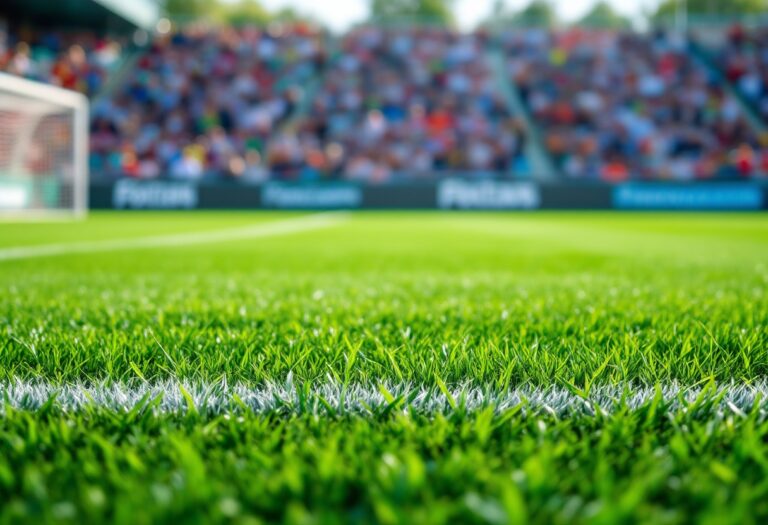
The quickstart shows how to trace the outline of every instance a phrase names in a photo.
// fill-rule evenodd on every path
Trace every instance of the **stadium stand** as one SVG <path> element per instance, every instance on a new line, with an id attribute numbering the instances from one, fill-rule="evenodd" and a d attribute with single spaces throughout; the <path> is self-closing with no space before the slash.
<path id="1" fill-rule="evenodd" d="M 740 25 L 734 25 L 728 33 L 726 41 L 717 54 L 717 60 L 727 79 L 732 82 L 758 113 L 763 120 L 768 120 L 768 28 L 764 27 L 760 28 L 747 29 Z"/>
<path id="2" fill-rule="evenodd" d="M 125 43 L 115 38 L 84 31 L 22 31 L 16 34 L 0 28 L 0 71 L 77 91 L 92 96 L 101 90 L 109 74 L 118 63 Z"/>
<path id="3" fill-rule="evenodd" d="M 0 71 L 81 92 L 93 98 L 102 93 L 108 82 L 123 65 L 123 59 L 133 52 L 139 40 L 147 40 L 159 17 L 159 3 L 155 0 L 133 0 L 126 2 L 119 0 L 63 0 L 56 2 L 45 0 L 4 0 L 0 5 Z"/>
<path id="4" fill-rule="evenodd" d="M 768 32 L 735 28 L 715 55 L 719 71 L 713 71 L 693 55 L 684 41 L 664 32 L 633 33 L 598 30 L 508 30 L 492 35 L 427 28 L 391 29 L 360 26 L 337 40 L 304 25 L 267 28 L 214 28 L 194 23 L 168 34 L 156 34 L 129 78 L 115 93 L 97 98 L 124 45 L 120 40 L 85 32 L 0 33 L 0 70 L 85 92 L 98 101 L 92 107 L 91 170 L 95 178 L 267 181 L 272 180 L 351 180 L 371 183 L 427 180 L 454 175 L 475 178 L 536 177 L 525 153 L 526 142 L 538 143 L 564 180 L 626 181 L 631 180 L 735 180 L 764 177 L 768 171 L 766 139 L 746 116 L 735 92 L 753 104 L 763 122 L 768 118 Z M 527 119 L 511 111 L 488 59 L 491 49 L 503 51 L 507 81 L 521 95 Z"/>
<path id="5" fill-rule="evenodd" d="M 474 176 L 509 176 L 526 174 L 528 170 L 523 153 L 525 135 L 518 119 L 513 117 L 496 88 L 485 58 L 487 42 L 477 34 L 459 34 L 436 28 L 388 30 L 366 26 L 354 31 L 343 40 L 341 53 L 331 68 L 314 100 L 311 113 L 301 124 L 299 140 L 311 154 L 320 158 L 322 150 L 328 151 L 327 160 L 336 164 L 330 168 L 348 179 L 371 181 L 397 180 L 408 177 L 423 178 L 435 173 L 465 173 Z"/>
<path id="6" fill-rule="evenodd" d="M 240 176 L 251 181 L 262 180 L 276 163 L 267 144 L 292 114 L 303 91 L 299 88 L 321 73 L 325 58 L 322 40 L 315 32 L 299 26 L 277 33 L 252 28 L 220 29 L 191 25 L 183 30 L 157 38 L 146 55 L 140 60 L 131 81 L 117 95 L 93 108 L 92 145 L 92 169 L 114 176 L 149 178 L 164 176 L 180 179 L 197 179 L 213 174 Z M 265 159 L 268 154 L 274 165 L 268 166 Z"/>
<path id="7" fill-rule="evenodd" d="M 766 151 L 746 120 L 738 103 L 703 65 L 697 63 L 688 51 L 685 42 L 660 31 L 646 35 L 603 31 L 570 30 L 554 33 L 531 30 L 505 35 L 504 40 L 510 71 L 535 119 L 545 130 L 545 144 L 564 176 L 576 179 L 599 179 L 611 182 L 640 179 L 694 180 L 699 179 L 735 179 L 756 176 L 766 171 Z"/>
<path id="8" fill-rule="evenodd" d="M 386 31 L 372 27 L 358 30 L 344 38 L 339 53 L 325 74 L 326 53 L 322 37 L 299 27 L 285 29 L 278 37 L 254 28 L 241 30 L 192 27 L 158 40 L 140 64 L 135 80 L 122 95 L 95 110 L 93 155 L 96 170 L 150 179 L 165 173 L 174 178 L 198 178 L 223 174 L 259 181 L 270 175 L 279 179 L 340 179 L 376 182 L 411 176 L 422 177 L 444 171 L 492 175 L 526 171 L 522 151 L 524 135 L 496 92 L 483 58 L 484 43 L 474 35 L 458 35 L 445 30 Z M 301 95 L 311 97 L 309 112 L 286 127 Z M 297 88 L 320 74 L 324 80 L 313 96 Z M 201 55 L 202 50 L 217 49 Z"/>

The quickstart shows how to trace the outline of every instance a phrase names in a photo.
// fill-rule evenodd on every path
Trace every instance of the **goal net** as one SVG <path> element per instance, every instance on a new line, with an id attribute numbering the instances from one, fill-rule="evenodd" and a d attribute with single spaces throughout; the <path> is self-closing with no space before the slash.
<path id="1" fill-rule="evenodd" d="M 52 214 L 83 215 L 87 210 L 88 154 L 88 101 L 82 94 L 0 73 L 0 216 L 39 216 Z"/>

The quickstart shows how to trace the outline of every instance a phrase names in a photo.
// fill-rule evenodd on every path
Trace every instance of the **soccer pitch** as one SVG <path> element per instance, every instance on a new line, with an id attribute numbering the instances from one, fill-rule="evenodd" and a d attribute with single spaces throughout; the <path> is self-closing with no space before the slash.
<path id="1" fill-rule="evenodd" d="M 0 224 L 0 523 L 574 523 L 767 523 L 768 503 L 768 216 L 735 214 L 261 213 L 95 213 L 85 222 Z"/>

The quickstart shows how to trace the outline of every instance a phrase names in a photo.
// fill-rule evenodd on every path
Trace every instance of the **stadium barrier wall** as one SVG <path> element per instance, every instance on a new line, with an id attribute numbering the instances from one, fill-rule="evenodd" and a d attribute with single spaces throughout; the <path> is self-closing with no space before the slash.
<path id="1" fill-rule="evenodd" d="M 114 182 L 93 182 L 90 189 L 90 201 L 92 209 L 292 209 L 315 210 L 346 209 L 421 209 L 492 210 L 581 209 L 668 210 L 721 210 L 744 211 L 768 209 L 768 184 L 748 183 L 633 183 L 614 185 L 596 184 L 541 184 L 525 181 L 450 179 L 429 183 L 366 185 L 345 182 L 323 183 L 299 183 L 269 182 L 262 185 L 243 185 L 235 183 L 199 183 L 157 180 L 149 181 L 124 179 Z"/>

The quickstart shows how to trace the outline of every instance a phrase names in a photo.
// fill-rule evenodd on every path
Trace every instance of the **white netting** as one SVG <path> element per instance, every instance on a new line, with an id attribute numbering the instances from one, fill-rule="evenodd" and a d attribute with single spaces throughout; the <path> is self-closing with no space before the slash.
<path id="1" fill-rule="evenodd" d="M 83 212 L 85 207 L 85 186 L 87 182 L 86 150 L 87 130 L 85 125 L 87 117 L 87 105 L 78 95 L 47 86 L 43 86 L 3 75 L 0 79 L 0 213 L 29 214 L 56 211 Z"/>

